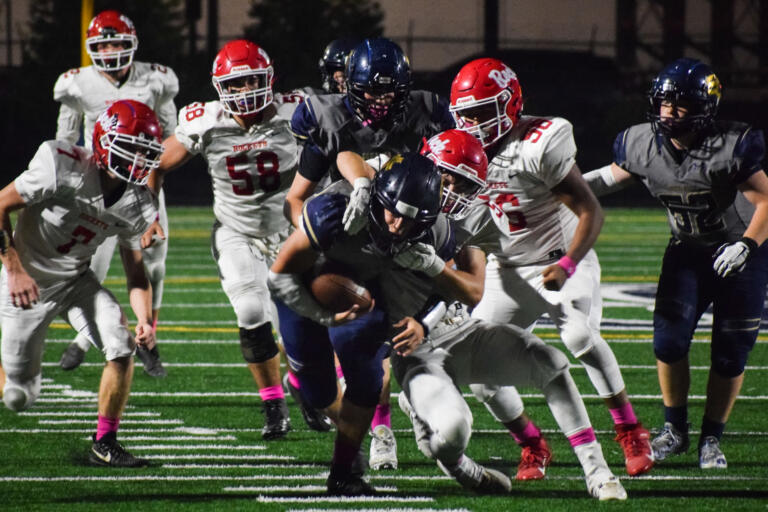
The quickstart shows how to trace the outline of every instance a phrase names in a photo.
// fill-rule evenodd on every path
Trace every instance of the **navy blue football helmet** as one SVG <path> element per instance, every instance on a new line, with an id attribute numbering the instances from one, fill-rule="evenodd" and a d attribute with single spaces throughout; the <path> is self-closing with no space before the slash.
<path id="1" fill-rule="evenodd" d="M 665 67 L 653 81 L 649 93 L 650 110 L 648 116 L 655 130 L 660 130 L 667 136 L 674 137 L 685 133 L 698 131 L 711 125 L 714 121 L 722 93 L 720 81 L 709 66 L 695 59 L 687 58 L 680 58 Z M 674 120 L 661 120 L 660 111 L 661 104 L 666 101 L 673 103 L 683 102 L 689 110 L 684 117 Z"/>
<path id="2" fill-rule="evenodd" d="M 329 93 L 340 93 L 345 92 L 342 88 L 340 83 L 334 79 L 334 73 L 338 71 L 345 72 L 346 68 L 346 60 L 351 51 L 359 44 L 359 39 L 347 38 L 341 38 L 330 42 L 326 47 L 318 63 L 321 76 L 322 88 Z"/>
<path id="3" fill-rule="evenodd" d="M 353 49 L 348 58 L 346 71 L 347 81 L 347 92 L 350 102 L 363 122 L 367 124 L 377 124 L 394 121 L 405 109 L 411 85 L 411 72 L 408 60 L 402 50 L 397 44 L 386 38 L 366 39 Z M 394 97 L 391 103 L 386 105 L 364 97 L 366 93 L 373 96 L 394 93 Z"/>
<path id="4" fill-rule="evenodd" d="M 435 222 L 441 210 L 442 181 L 440 171 L 430 159 L 415 152 L 395 156 L 385 165 L 384 169 L 376 174 L 372 183 L 369 213 L 369 232 L 376 248 L 385 253 L 395 254 L 408 243 L 420 239 Z M 412 227 L 401 236 L 390 233 L 384 218 L 385 209 L 398 216 L 405 217 L 413 221 Z"/>

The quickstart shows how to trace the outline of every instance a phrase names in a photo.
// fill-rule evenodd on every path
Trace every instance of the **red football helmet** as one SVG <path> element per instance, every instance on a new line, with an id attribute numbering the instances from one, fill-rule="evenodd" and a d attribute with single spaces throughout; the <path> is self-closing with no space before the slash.
<path id="1" fill-rule="evenodd" d="M 162 129 L 153 110 L 143 103 L 132 100 L 117 100 L 102 113 L 95 124 L 92 143 L 95 161 L 102 167 L 109 170 L 119 177 L 130 183 L 142 185 L 147 182 L 150 172 L 159 166 L 162 150 Z"/>
<path id="2" fill-rule="evenodd" d="M 463 66 L 452 83 L 450 109 L 458 128 L 474 134 L 486 148 L 508 133 L 519 118 L 523 105 L 521 88 L 516 75 L 508 66 L 499 60 L 491 58 L 480 58 L 472 61 Z"/>
<path id="3" fill-rule="evenodd" d="M 257 113 L 271 104 L 273 100 L 272 84 L 274 80 L 274 73 L 271 60 L 265 50 L 250 41 L 244 40 L 235 40 L 227 43 L 219 52 L 214 61 L 212 71 L 212 82 L 217 91 L 224 110 L 234 115 L 248 115 Z"/>
<path id="4" fill-rule="evenodd" d="M 128 17 L 114 10 L 108 10 L 100 13 L 92 19 L 88 28 L 85 42 L 86 50 L 90 57 L 95 68 L 101 71 L 116 71 L 126 68 L 131 65 L 134 54 L 138 46 L 138 41 L 133 23 Z M 98 45 L 102 43 L 120 44 L 123 48 L 115 51 L 98 51 Z"/>
<path id="5" fill-rule="evenodd" d="M 469 212 L 468 208 L 486 186 L 486 182 L 488 162 L 487 157 L 479 140 L 468 132 L 456 129 L 451 129 L 435 135 L 425 143 L 421 150 L 421 154 L 426 156 L 436 164 L 443 174 L 442 212 L 446 214 L 453 219 L 460 219 L 466 216 Z"/>

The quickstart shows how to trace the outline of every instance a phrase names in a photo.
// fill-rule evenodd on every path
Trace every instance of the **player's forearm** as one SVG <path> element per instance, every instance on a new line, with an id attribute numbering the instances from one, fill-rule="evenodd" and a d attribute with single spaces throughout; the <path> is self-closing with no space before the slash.
<path id="1" fill-rule="evenodd" d="M 342 151 L 337 156 L 337 166 L 340 173 L 349 183 L 354 184 L 358 178 L 362 178 L 373 179 L 375 173 L 372 167 L 366 163 L 364 159 L 359 154 L 349 151 Z"/>
<path id="2" fill-rule="evenodd" d="M 579 219 L 573 239 L 567 250 L 567 256 L 577 263 L 586 255 L 596 242 L 603 224 L 604 218 L 601 207 L 593 208 L 585 208 L 577 214 Z"/>
<path id="3" fill-rule="evenodd" d="M 146 283 L 146 287 L 142 287 L 136 286 L 129 288 L 129 300 L 130 304 L 138 323 L 141 324 L 152 324 L 152 289 L 147 279 Z"/>
<path id="4" fill-rule="evenodd" d="M 470 273 L 454 269 L 446 265 L 442 272 L 434 278 L 440 292 L 446 297 L 463 303 L 471 307 L 473 307 L 479 303 L 482 297 L 484 289 L 484 282 L 476 276 Z"/>
<path id="5" fill-rule="evenodd" d="M 751 239 L 757 242 L 758 246 L 762 244 L 768 237 L 768 201 L 762 201 L 757 204 L 752 218 L 743 235 L 743 236 Z"/>

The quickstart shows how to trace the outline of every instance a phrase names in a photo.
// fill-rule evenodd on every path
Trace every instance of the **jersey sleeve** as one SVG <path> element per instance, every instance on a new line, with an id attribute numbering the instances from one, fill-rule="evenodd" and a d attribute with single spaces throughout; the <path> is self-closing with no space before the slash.
<path id="1" fill-rule="evenodd" d="M 613 162 L 618 166 L 626 171 L 631 172 L 629 168 L 628 169 L 629 164 L 627 160 L 627 142 L 628 128 L 618 134 L 613 144 Z"/>
<path id="2" fill-rule="evenodd" d="M 60 106 L 57 121 L 56 139 L 74 144 L 78 142 L 80 138 L 83 119 L 83 113 L 76 110 L 66 104 L 62 103 Z"/>
<path id="3" fill-rule="evenodd" d="M 542 141 L 544 145 L 540 161 L 539 176 L 550 189 L 560 183 L 569 172 L 575 163 L 576 147 L 573 135 L 572 126 L 569 122 L 562 119 L 555 119 L 553 123 L 553 132 Z M 541 125 L 541 133 L 546 135 L 548 130 Z M 531 148 L 537 143 L 532 141 Z"/>
<path id="4" fill-rule="evenodd" d="M 763 168 L 762 162 L 765 157 L 765 142 L 762 130 L 748 129 L 737 143 L 734 149 L 734 158 L 737 163 L 737 169 L 733 180 L 735 184 L 739 184 L 748 179 L 749 177 Z"/>
<path id="5" fill-rule="evenodd" d="M 342 217 L 346 208 L 347 198 L 341 194 L 319 194 L 305 202 L 302 212 L 302 228 L 309 239 L 312 246 L 316 251 L 327 251 L 333 244 L 339 235 L 343 233 Z"/>
<path id="6" fill-rule="evenodd" d="M 215 124 L 215 113 L 213 112 L 212 103 L 195 102 L 184 107 L 179 111 L 178 118 L 178 123 L 174 132 L 178 140 L 186 149 L 191 154 L 203 153 L 204 134 Z"/>
<path id="7" fill-rule="evenodd" d="M 290 127 L 292 132 L 302 145 L 298 173 L 312 182 L 319 182 L 327 173 L 332 163 L 326 154 L 318 145 L 313 138 L 318 129 L 318 123 L 312 107 L 311 97 L 300 104 L 296 109 L 291 119 Z"/>
<path id="8" fill-rule="evenodd" d="M 166 137 L 173 133 L 177 125 L 177 109 L 174 103 L 174 99 L 179 91 L 179 84 L 177 76 L 173 70 L 167 67 L 157 64 L 152 64 L 152 69 L 156 77 L 162 84 L 162 94 L 157 103 L 156 113 L 163 129 L 163 137 Z"/>
<path id="9" fill-rule="evenodd" d="M 30 163 L 28 169 L 21 173 L 14 181 L 17 191 L 27 205 L 40 202 L 54 195 L 57 189 L 56 176 L 56 166 L 53 151 L 54 146 L 49 142 L 44 142 L 38 149 Z"/>
<path id="10" fill-rule="evenodd" d="M 449 101 L 446 99 L 434 93 L 433 98 L 432 122 L 438 126 L 440 132 L 450 129 L 455 128 L 455 122 L 449 110 Z"/>

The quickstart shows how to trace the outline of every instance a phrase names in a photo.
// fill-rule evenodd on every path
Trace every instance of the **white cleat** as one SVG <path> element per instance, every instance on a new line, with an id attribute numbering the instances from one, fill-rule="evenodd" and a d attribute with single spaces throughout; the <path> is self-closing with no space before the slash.
<path id="1" fill-rule="evenodd" d="M 390 428 L 385 425 L 381 424 L 375 427 L 371 434 L 372 438 L 370 447 L 369 466 L 372 470 L 397 469 L 398 462 L 397 459 L 397 449 L 396 440 Z"/>
<path id="2" fill-rule="evenodd" d="M 609 468 L 605 460 L 599 443 L 595 441 L 574 447 L 574 451 L 581 464 L 584 471 L 587 486 L 589 494 L 601 501 L 616 500 L 622 501 L 627 499 L 627 494 L 619 479 L 615 477 Z"/>
<path id="3" fill-rule="evenodd" d="M 715 436 L 706 436 L 699 448 L 699 463 L 701 469 L 727 469 L 727 462 L 725 456 L 720 448 L 719 441 Z"/>
<path id="4" fill-rule="evenodd" d="M 438 460 L 437 463 L 439 468 L 447 475 L 452 477 L 463 487 L 481 495 L 507 494 L 511 492 L 512 485 L 511 480 L 508 476 L 496 470 L 487 468 L 477 463 L 467 456 L 463 455 L 457 464 L 451 468 Z"/>

